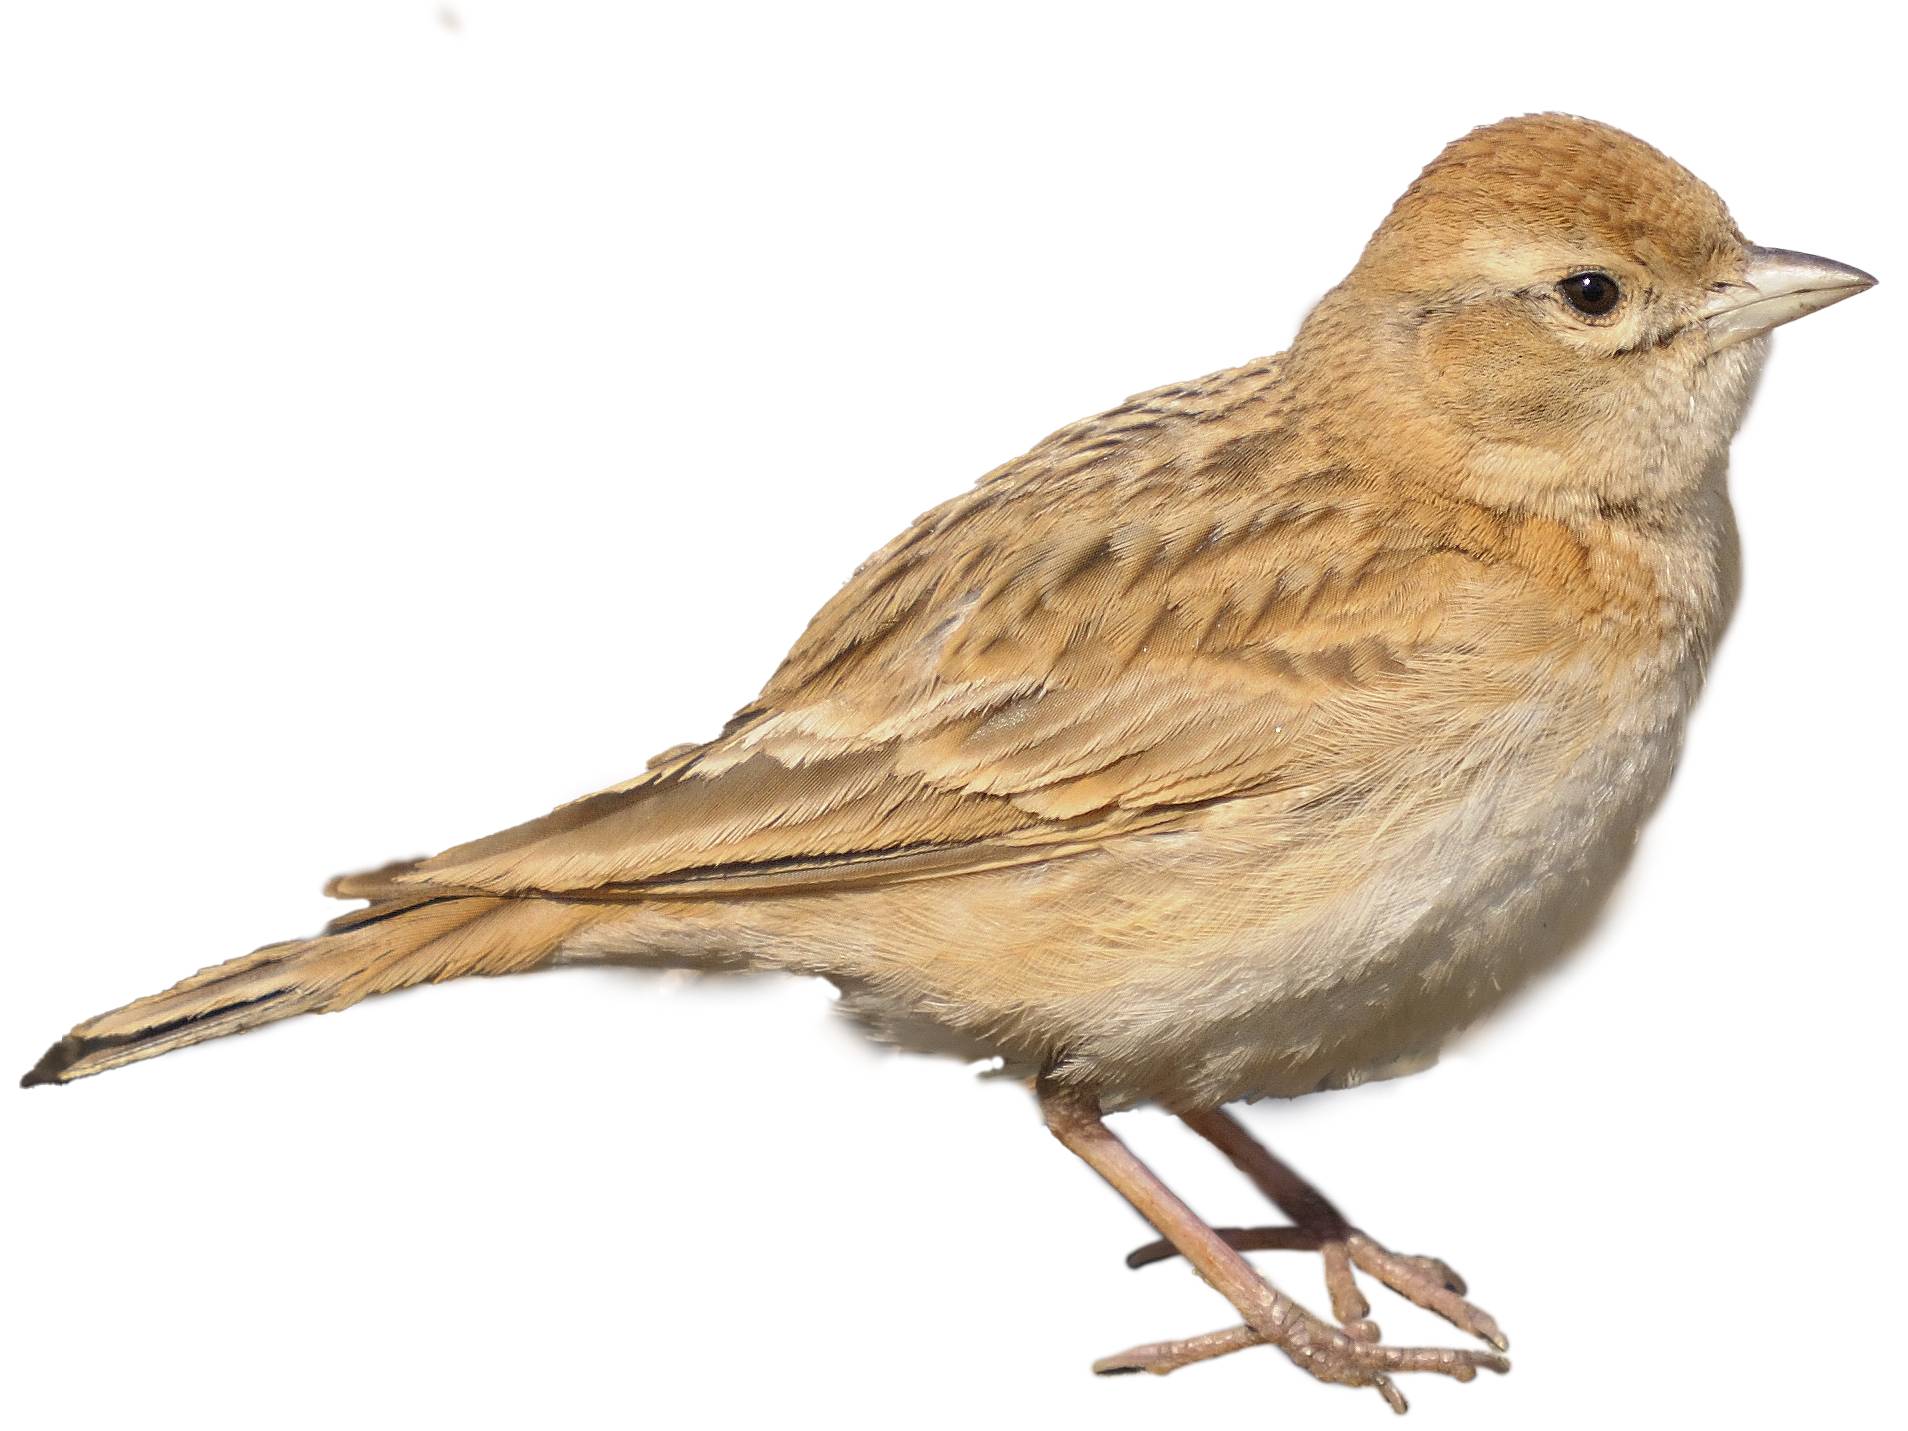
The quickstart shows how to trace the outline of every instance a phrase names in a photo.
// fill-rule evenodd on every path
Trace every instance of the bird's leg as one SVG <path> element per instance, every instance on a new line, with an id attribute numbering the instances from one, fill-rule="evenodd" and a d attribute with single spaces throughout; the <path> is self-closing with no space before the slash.
<path id="1" fill-rule="evenodd" d="M 1097 1096 L 1089 1090 L 1060 1087 L 1043 1078 L 1036 1088 L 1044 1116 L 1054 1135 L 1114 1187 L 1242 1316 L 1245 1326 L 1183 1340 L 1139 1347 L 1095 1363 L 1101 1373 L 1144 1370 L 1161 1373 L 1261 1342 L 1275 1345 L 1297 1365 L 1323 1381 L 1376 1388 L 1396 1411 L 1405 1410 L 1404 1399 L 1390 1379 L 1393 1372 L 1432 1371 L 1471 1381 L 1479 1368 L 1508 1371 L 1508 1361 L 1491 1353 L 1429 1348 L 1394 1348 L 1356 1339 L 1314 1315 L 1265 1281 L 1246 1260 L 1162 1183 L 1104 1124 Z"/>
<path id="2" fill-rule="evenodd" d="M 1376 1341 L 1379 1334 L 1353 1276 L 1354 1265 L 1411 1301 L 1504 1351 L 1509 1343 L 1491 1316 L 1464 1299 L 1466 1285 L 1454 1270 L 1438 1259 L 1393 1253 L 1348 1222 L 1326 1197 L 1250 1135 L 1242 1125 L 1220 1109 L 1181 1115 L 1183 1121 L 1215 1146 L 1293 1221 L 1288 1227 L 1218 1229 L 1217 1234 L 1236 1250 L 1318 1249 L 1324 1257 L 1326 1280 L 1335 1316 L 1353 1338 Z M 1135 1250 L 1126 1259 L 1133 1268 L 1175 1256 L 1178 1250 L 1170 1241 L 1158 1241 Z"/>

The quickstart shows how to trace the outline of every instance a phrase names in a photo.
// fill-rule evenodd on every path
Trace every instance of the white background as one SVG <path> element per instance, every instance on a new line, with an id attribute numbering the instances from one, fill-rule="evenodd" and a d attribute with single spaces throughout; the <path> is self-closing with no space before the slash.
<path id="1" fill-rule="evenodd" d="M 1884 287 L 1783 333 L 1734 462 L 1748 585 L 1676 784 L 1606 922 L 1571 966 L 1419 1079 L 1250 1111 L 1250 1121 L 1381 1238 L 1454 1261 L 1514 1338 L 1512 1377 L 1408 1384 L 1421 1425 L 1873 1424 L 1892 1396 L 1900 1326 L 1901 710 L 1901 116 L 1896 46 L 1852 11 L 1623 7 L 1200 7 L 638 7 L 540 3 L 60 4 L 0 11 L 0 472 L 4 473 L 7 969 L 0 1047 L 20 1070 L 73 1021 L 327 917 L 322 877 L 477 835 L 629 774 L 661 747 L 714 732 L 858 559 L 920 511 L 1055 427 L 1140 389 L 1276 350 L 1436 148 L 1474 124 L 1541 107 L 1584 112 L 1641 133 L 1717 186 L 1753 238 L 1867 266 Z M 1315 1386 L 1265 1350 L 1165 1379 L 1089 1377 L 1096 1354 L 1233 1320 L 1182 1268 L 1123 1269 L 1139 1222 L 1041 1131 L 1025 1093 L 950 1064 L 870 1053 L 829 1017 L 826 987 L 575 971 L 407 993 L 57 1090 L 3 1091 L 5 1400 L 12 1425 L 247 1427 L 1381 1425 L 1376 1396 Z M 1215 1220 L 1262 1219 L 1250 1189 L 1161 1116 L 1121 1123 Z M 1395 1340 L 1447 1333 L 1381 1294 L 1377 1316 Z M 1267 1259 L 1299 1296 L 1322 1302 L 1313 1260 Z"/>

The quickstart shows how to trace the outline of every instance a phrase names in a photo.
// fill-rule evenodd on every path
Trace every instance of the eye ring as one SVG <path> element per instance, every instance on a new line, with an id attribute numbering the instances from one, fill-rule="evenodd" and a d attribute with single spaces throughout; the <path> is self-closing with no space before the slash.
<path id="1" fill-rule="evenodd" d="M 1557 289 L 1566 302 L 1579 313 L 1592 317 L 1600 317 L 1609 314 L 1621 300 L 1622 292 L 1617 280 L 1609 274 L 1592 270 L 1574 274 L 1558 282 Z"/>

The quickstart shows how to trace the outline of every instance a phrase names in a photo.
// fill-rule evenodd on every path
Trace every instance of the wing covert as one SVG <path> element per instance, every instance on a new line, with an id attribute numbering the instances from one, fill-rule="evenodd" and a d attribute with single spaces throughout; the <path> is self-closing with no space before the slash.
<path id="1" fill-rule="evenodd" d="M 1381 502 L 1349 474 L 1316 467 L 1284 435 L 1276 411 L 1276 365 L 1269 362 L 1149 395 L 1061 433 L 917 522 L 873 559 L 822 609 L 760 696 L 713 741 L 668 752 L 637 779 L 428 860 L 335 881 L 338 895 L 385 898 L 451 890 L 606 898 L 768 890 L 934 876 L 1086 851 L 1127 833 L 1183 827 L 1215 803 L 1243 796 L 1302 800 L 1382 777 L 1389 753 L 1463 735 L 1496 699 L 1477 679 L 1479 647 L 1508 639 L 1541 645 L 1543 633 L 1520 631 L 1516 585 L 1466 546 L 1463 511 L 1430 499 L 1415 513 L 1392 491 Z"/>

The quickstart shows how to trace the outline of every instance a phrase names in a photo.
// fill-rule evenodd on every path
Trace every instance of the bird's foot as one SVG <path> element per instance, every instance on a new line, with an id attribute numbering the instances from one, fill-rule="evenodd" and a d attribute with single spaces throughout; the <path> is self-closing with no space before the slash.
<path id="1" fill-rule="evenodd" d="M 1295 1322 L 1264 1330 L 1245 1324 L 1193 1337 L 1140 1345 L 1094 1363 L 1095 1373 L 1110 1375 L 1142 1371 L 1161 1376 L 1192 1364 L 1260 1344 L 1277 1344 L 1294 1363 L 1322 1382 L 1375 1388 L 1395 1412 L 1403 1414 L 1409 1405 L 1392 1379 L 1395 1374 L 1418 1372 L 1442 1374 L 1461 1382 L 1472 1381 L 1480 1369 L 1503 1373 L 1510 1371 L 1509 1359 L 1494 1351 L 1385 1346 L 1340 1329 L 1301 1309 Z"/>
<path id="2" fill-rule="evenodd" d="M 1315 1229 L 1295 1226 L 1214 1229 L 1230 1246 L 1240 1251 L 1271 1250 L 1317 1250 L 1324 1257 L 1326 1281 L 1334 1314 L 1346 1335 L 1357 1341 L 1376 1344 L 1381 1332 L 1370 1319 L 1370 1307 L 1356 1283 L 1352 1268 L 1366 1273 L 1401 1296 L 1503 1352 L 1510 1343 L 1492 1316 L 1465 1299 L 1466 1284 L 1453 1268 L 1437 1258 L 1394 1253 L 1360 1231 L 1348 1228 Z M 1129 1266 L 1137 1268 L 1178 1255 L 1170 1243 L 1159 1241 L 1135 1249 L 1126 1259 Z M 1239 1348 L 1228 1346 L 1191 1359 L 1198 1360 Z"/>
<path id="3" fill-rule="evenodd" d="M 1131 1203 L 1238 1313 L 1243 1325 L 1186 1339 L 1136 1347 L 1095 1364 L 1101 1375 L 1142 1370 L 1160 1374 L 1260 1343 L 1274 1345 L 1291 1361 L 1321 1381 L 1376 1389 L 1395 1412 L 1408 1409 L 1392 1377 L 1402 1372 L 1430 1372 L 1469 1382 L 1482 1369 L 1507 1373 L 1510 1362 L 1500 1352 L 1383 1346 L 1354 1277 L 1354 1266 L 1364 1268 L 1409 1296 L 1460 1298 L 1454 1273 L 1433 1259 L 1396 1257 L 1356 1231 L 1328 1201 L 1218 1111 L 1180 1115 L 1222 1149 L 1293 1221 L 1293 1226 L 1252 1234 L 1234 1230 L 1230 1236 L 1203 1222 L 1106 1127 L 1098 1096 L 1090 1089 L 1071 1088 L 1043 1078 L 1035 1087 L 1050 1131 Z M 1240 1246 L 1304 1247 L 1322 1252 L 1334 1314 L 1344 1326 L 1333 1326 L 1270 1284 L 1241 1256 Z M 1461 1326 L 1495 1332 L 1495 1325 L 1464 1303 Z M 1131 1259 L 1137 1265 L 1157 1258 L 1148 1248 Z"/>

